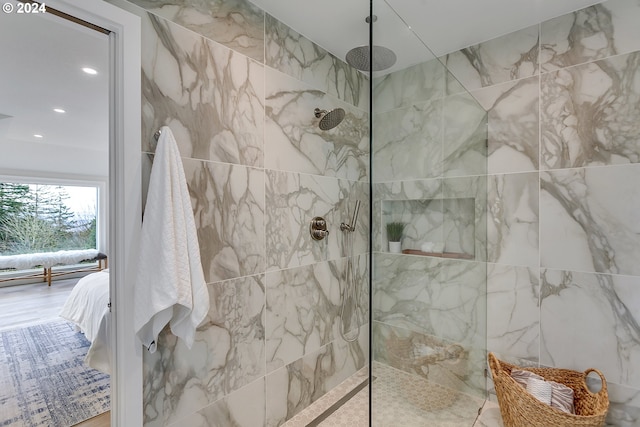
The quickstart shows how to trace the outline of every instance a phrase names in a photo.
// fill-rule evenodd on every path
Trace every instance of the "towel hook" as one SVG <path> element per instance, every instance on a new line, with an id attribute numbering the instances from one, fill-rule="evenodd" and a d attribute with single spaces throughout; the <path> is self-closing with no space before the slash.
<path id="1" fill-rule="evenodd" d="M 161 131 L 160 129 L 156 131 L 153 136 L 156 141 L 157 142 L 162 133 L 162 129 Z"/>

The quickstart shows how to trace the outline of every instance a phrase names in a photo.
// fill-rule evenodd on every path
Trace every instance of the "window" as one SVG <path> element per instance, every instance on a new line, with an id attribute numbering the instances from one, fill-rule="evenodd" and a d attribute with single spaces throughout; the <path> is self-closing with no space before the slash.
<path id="1" fill-rule="evenodd" d="M 95 185 L 39 184 L 12 182 L 0 182 L 0 254 L 7 255 L 78 249 L 97 249 L 99 237 L 97 232 L 99 227 L 98 208 L 99 186 Z"/>

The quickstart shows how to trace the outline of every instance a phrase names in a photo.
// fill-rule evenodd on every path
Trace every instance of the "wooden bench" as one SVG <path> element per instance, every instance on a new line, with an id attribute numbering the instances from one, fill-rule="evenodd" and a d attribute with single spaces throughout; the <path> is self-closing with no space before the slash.
<path id="1" fill-rule="evenodd" d="M 74 250 L 13 255 L 0 256 L 0 270 L 7 270 L 9 269 L 18 271 L 41 267 L 44 273 L 34 273 L 4 278 L 0 278 L 0 283 L 10 281 L 38 278 L 42 277 L 51 287 L 52 278 L 80 272 L 86 272 L 99 271 L 108 268 L 108 256 L 94 249 L 92 250 Z M 97 265 L 93 265 L 72 270 L 58 271 L 51 270 L 55 266 L 78 264 L 83 261 L 97 261 Z"/>

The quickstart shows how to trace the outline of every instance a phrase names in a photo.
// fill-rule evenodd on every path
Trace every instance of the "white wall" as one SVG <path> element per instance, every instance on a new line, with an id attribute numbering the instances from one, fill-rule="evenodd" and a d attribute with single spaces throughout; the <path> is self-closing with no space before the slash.
<path id="1" fill-rule="evenodd" d="M 106 143 L 103 150 L 93 150 L 63 146 L 6 139 L 1 139 L 0 144 L 0 173 L 7 169 L 22 170 L 22 174 L 27 176 L 31 170 L 38 176 L 48 172 L 62 174 L 99 176 L 106 182 L 108 175 L 108 156 Z"/>

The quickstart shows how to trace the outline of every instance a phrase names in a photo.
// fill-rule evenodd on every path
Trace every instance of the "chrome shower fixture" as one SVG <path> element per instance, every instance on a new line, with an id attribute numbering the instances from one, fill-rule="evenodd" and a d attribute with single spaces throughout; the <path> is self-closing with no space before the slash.
<path id="1" fill-rule="evenodd" d="M 381 71 L 391 67 L 397 62 L 397 55 L 391 50 L 382 46 L 374 45 L 372 51 L 373 61 L 370 60 L 370 53 L 368 45 L 354 47 L 346 53 L 346 61 L 348 64 L 361 71 Z"/>
<path id="2" fill-rule="evenodd" d="M 337 108 L 330 111 L 324 110 L 317 108 L 314 110 L 315 118 L 320 118 L 319 124 L 319 128 L 326 131 L 334 128 L 340 124 L 344 120 L 345 116 L 345 110 L 341 108 Z"/>
<path id="3" fill-rule="evenodd" d="M 348 51 L 345 58 L 348 64 L 361 71 L 381 71 L 391 67 L 397 62 L 397 56 L 392 50 L 383 46 L 373 45 L 371 49 L 369 45 L 365 45 L 355 47 Z M 365 23 L 370 24 L 377 21 L 377 15 L 372 15 L 365 18 Z"/>
<path id="4" fill-rule="evenodd" d="M 327 225 L 326 220 L 322 217 L 315 217 L 311 220 L 310 227 L 310 233 L 312 238 L 317 241 L 322 240 L 329 235 L 329 230 L 327 229 Z"/>
<path id="5" fill-rule="evenodd" d="M 348 342 L 353 342 L 357 340 L 360 335 L 360 329 L 362 314 L 362 307 L 360 307 L 360 292 L 358 284 L 358 270 L 356 265 L 354 265 L 354 258 L 357 259 L 354 251 L 355 237 L 353 232 L 356 230 L 356 224 L 361 202 L 357 199 L 354 209 L 351 224 L 342 223 L 340 229 L 343 233 L 343 239 L 345 255 L 347 257 L 346 268 L 344 275 L 345 280 L 344 287 L 341 293 L 340 314 L 340 333 L 343 339 Z"/>
<path id="6" fill-rule="evenodd" d="M 359 211 L 361 202 L 357 200 L 355 205 L 354 212 L 352 218 L 351 224 L 341 223 L 340 228 L 341 231 L 345 232 L 354 232 L 356 228 L 356 224 Z"/>

